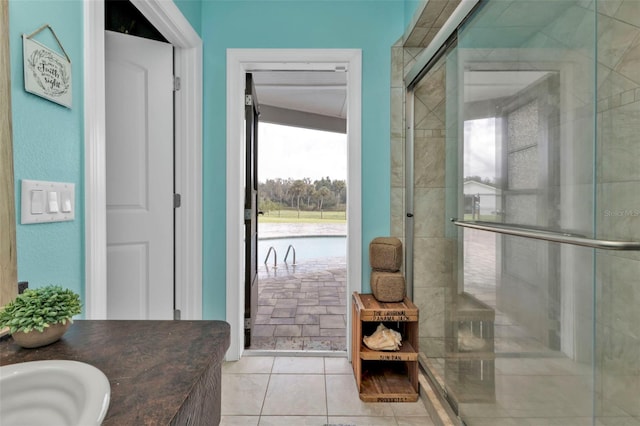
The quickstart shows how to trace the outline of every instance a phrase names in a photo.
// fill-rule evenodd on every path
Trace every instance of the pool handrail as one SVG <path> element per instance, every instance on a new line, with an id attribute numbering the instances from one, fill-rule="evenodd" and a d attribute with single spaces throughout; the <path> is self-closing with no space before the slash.
<path id="1" fill-rule="evenodd" d="M 268 261 L 269 257 L 272 251 L 274 254 L 274 263 L 273 268 L 277 268 L 277 253 L 276 249 L 272 246 L 270 246 L 270 247 L 265 258 L 264 263 L 266 265 Z M 295 259 L 294 262 L 295 264 Z"/>
<path id="2" fill-rule="evenodd" d="M 293 251 L 293 261 L 292 265 L 296 265 L 296 253 L 295 248 L 294 246 L 290 244 L 287 249 L 284 259 L 284 263 L 287 263 L 287 259 L 289 254 L 292 249 Z"/>

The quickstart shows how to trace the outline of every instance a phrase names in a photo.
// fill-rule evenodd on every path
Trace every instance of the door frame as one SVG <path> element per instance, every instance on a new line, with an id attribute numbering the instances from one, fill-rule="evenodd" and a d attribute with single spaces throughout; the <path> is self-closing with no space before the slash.
<path id="1" fill-rule="evenodd" d="M 202 319 L 202 73 L 202 40 L 174 3 L 160 0 L 130 0 L 174 47 L 174 73 L 181 78 L 181 89 L 176 93 L 174 104 L 175 130 L 174 184 L 176 192 L 182 195 L 182 206 L 175 210 L 175 307 L 181 311 L 181 319 Z M 106 319 L 107 311 L 106 192 L 105 127 L 105 93 L 104 0 L 84 1 L 84 95 L 85 141 L 85 318 L 90 319 Z"/>
<path id="2" fill-rule="evenodd" d="M 258 151 L 259 102 L 252 73 L 245 73 L 245 104 L 244 111 L 245 125 L 244 140 L 245 166 L 244 215 L 245 241 L 244 248 L 245 272 L 244 341 L 245 347 L 251 346 L 251 341 L 255 337 L 252 333 L 257 316 L 259 292 L 258 267 L 257 255 L 258 251 Z"/>
<path id="3" fill-rule="evenodd" d="M 335 70 L 337 65 L 347 67 L 347 157 L 348 161 L 347 222 L 347 303 L 353 291 L 361 291 L 362 238 L 361 219 L 361 129 L 362 59 L 361 49 L 227 49 L 227 104 L 226 206 L 226 321 L 231 325 L 231 343 L 226 355 L 226 360 L 239 360 L 244 350 L 244 176 L 245 162 L 243 144 L 239 142 L 244 140 L 244 98 L 245 72 L 268 70 Z M 345 307 L 346 323 L 346 342 L 351 340 L 351 313 L 348 302 Z M 350 347 L 347 343 L 347 357 L 351 358 Z"/>

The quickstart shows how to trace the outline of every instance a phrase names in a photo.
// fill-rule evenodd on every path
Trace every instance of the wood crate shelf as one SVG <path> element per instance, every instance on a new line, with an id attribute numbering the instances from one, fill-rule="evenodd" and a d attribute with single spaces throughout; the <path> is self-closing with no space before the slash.
<path id="1" fill-rule="evenodd" d="M 361 345 L 360 352 L 360 359 L 372 361 L 374 360 L 381 361 L 418 361 L 418 354 L 417 352 L 410 343 L 405 341 L 398 351 L 374 351 L 364 345 Z"/>
<path id="2" fill-rule="evenodd" d="M 380 302 L 375 299 L 372 294 L 360 294 L 355 291 L 353 299 L 355 308 L 360 314 L 361 321 L 398 322 L 418 321 L 418 308 L 410 301 L 406 297 L 402 302 L 392 303 Z"/>
<path id="3" fill-rule="evenodd" d="M 365 363 L 365 368 L 362 374 L 362 380 L 360 390 L 360 399 L 366 402 L 414 402 L 418 400 L 418 394 L 411 381 L 408 376 L 408 370 L 404 366 L 397 363 L 390 364 L 374 363 Z"/>
<path id="4" fill-rule="evenodd" d="M 360 395 L 360 399 L 366 402 L 414 402 L 418 400 L 418 309 L 411 301 L 406 298 L 401 302 L 393 303 L 385 303 L 377 301 L 372 295 L 354 292 L 352 300 L 353 329 L 352 334 L 352 359 L 353 369 Z M 398 351 L 375 351 L 368 348 L 361 342 L 365 334 L 373 331 L 379 322 L 386 323 L 388 327 L 400 332 L 402 336 L 402 345 Z"/>

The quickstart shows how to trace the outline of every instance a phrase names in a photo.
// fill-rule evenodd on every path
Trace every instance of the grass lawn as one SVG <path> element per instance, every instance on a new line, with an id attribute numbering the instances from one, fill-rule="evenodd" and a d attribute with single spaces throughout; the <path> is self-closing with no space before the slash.
<path id="1" fill-rule="evenodd" d="M 282 210 L 276 210 L 272 211 L 265 211 L 265 214 L 258 217 L 259 223 L 346 223 L 346 212 L 342 211 L 324 211 L 326 212 L 312 211 Z"/>

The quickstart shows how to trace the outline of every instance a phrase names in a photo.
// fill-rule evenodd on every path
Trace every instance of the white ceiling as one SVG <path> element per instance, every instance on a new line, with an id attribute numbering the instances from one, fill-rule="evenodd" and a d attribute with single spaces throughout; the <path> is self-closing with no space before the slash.
<path id="1" fill-rule="evenodd" d="M 333 71 L 254 71 L 253 76 L 259 105 L 268 105 L 293 110 L 346 119 L 347 106 L 346 73 Z"/>
<path id="2" fill-rule="evenodd" d="M 273 106 L 286 109 L 346 119 L 347 106 L 346 73 L 333 71 L 254 71 L 253 76 L 259 104 Z M 469 102 L 492 99 L 514 95 L 521 90 L 550 73 L 541 71 L 465 71 L 464 76 L 464 84 L 465 102 Z"/>
<path id="3" fill-rule="evenodd" d="M 542 71 L 464 71 L 464 101 L 467 102 L 495 99 L 514 95 L 526 87 L 550 74 L 550 72 Z"/>

